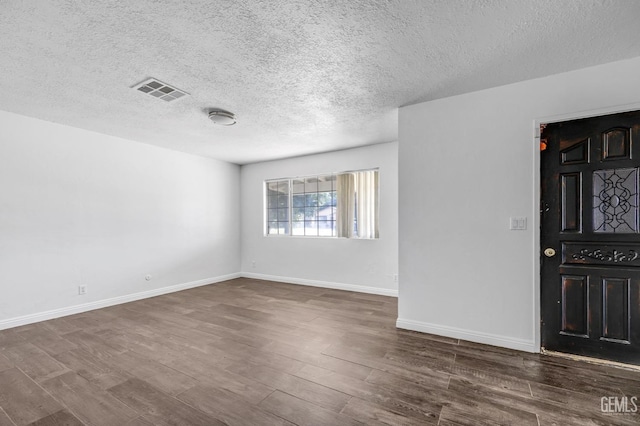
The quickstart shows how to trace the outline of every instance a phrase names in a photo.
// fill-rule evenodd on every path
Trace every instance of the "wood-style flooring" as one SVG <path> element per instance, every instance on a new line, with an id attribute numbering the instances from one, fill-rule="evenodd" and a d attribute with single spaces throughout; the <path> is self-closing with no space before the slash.
<path id="1" fill-rule="evenodd" d="M 640 373 L 636 372 L 510 350 L 396 329 L 396 298 L 246 279 L 235 280 L 16 328 L 0 331 L 0 426 L 13 425 L 355 425 L 599 425 L 640 423 L 640 414 L 602 414 L 601 397 L 640 396 Z"/>

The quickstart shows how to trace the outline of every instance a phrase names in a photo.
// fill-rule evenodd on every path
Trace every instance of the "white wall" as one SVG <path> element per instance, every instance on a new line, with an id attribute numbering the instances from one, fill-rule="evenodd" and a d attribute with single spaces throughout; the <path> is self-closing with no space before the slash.
<path id="1" fill-rule="evenodd" d="M 534 139 L 535 123 L 556 121 L 607 112 L 640 109 L 640 58 L 628 60 L 401 108 L 399 115 L 400 283 L 399 294 L 399 327 L 531 351 L 539 350 L 539 249 L 538 194 L 539 176 L 538 141 Z M 508 231 L 509 216 L 528 216 L 527 231 Z"/>
<path id="2" fill-rule="evenodd" d="M 241 166 L 242 266 L 243 275 L 258 278 L 391 295 L 397 294 L 397 284 L 393 277 L 398 272 L 397 193 L 397 142 L 341 151 Z M 268 179 L 292 177 L 371 168 L 379 167 L 380 189 L 380 207 L 379 240 L 361 240 L 355 239 L 264 236 L 263 209 L 263 182 Z"/>
<path id="3" fill-rule="evenodd" d="M 0 329 L 57 316 L 236 276 L 239 269 L 239 166 L 185 154 L 0 111 Z M 87 285 L 87 295 L 79 296 L 77 290 L 78 285 Z M 144 280 L 147 274 L 153 275 L 150 281 Z"/>

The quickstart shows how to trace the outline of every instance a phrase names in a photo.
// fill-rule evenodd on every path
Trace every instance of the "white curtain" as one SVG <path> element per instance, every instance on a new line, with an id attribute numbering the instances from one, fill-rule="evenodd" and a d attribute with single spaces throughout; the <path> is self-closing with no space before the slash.
<path id="1" fill-rule="evenodd" d="M 377 170 L 357 172 L 355 176 L 356 180 L 357 228 L 359 238 L 365 238 L 369 239 L 378 238 L 378 217 L 379 201 L 378 203 L 379 192 L 378 188 L 379 182 Z"/>
<path id="2" fill-rule="evenodd" d="M 378 238 L 379 192 L 378 188 L 379 182 L 377 170 L 338 174 L 336 182 L 337 202 L 337 212 L 336 225 L 338 237 L 371 239 Z M 357 234 L 354 230 L 354 218 L 357 223 Z"/>
<path id="3" fill-rule="evenodd" d="M 354 235 L 353 229 L 354 231 L 355 199 L 355 175 L 352 173 L 344 173 L 336 176 L 336 187 L 337 209 L 336 228 L 338 237 L 352 238 Z"/>

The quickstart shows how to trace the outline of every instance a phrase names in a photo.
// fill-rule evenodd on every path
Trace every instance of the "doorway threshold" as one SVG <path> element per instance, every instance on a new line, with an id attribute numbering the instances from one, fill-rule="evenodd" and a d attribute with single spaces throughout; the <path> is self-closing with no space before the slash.
<path id="1" fill-rule="evenodd" d="M 542 349 L 540 354 L 556 357 L 599 365 L 634 371 L 640 371 L 640 365 L 629 364 L 613 361 L 579 355 L 565 353 Z"/>

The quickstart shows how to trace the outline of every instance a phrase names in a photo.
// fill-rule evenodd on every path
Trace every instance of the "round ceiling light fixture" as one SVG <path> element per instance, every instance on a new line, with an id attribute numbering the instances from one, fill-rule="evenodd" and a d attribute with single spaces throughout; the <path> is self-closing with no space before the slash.
<path id="1" fill-rule="evenodd" d="M 209 119 L 214 123 L 219 125 L 228 126 L 234 125 L 236 123 L 236 119 L 234 114 L 230 112 L 222 110 L 211 110 L 208 115 Z"/>

